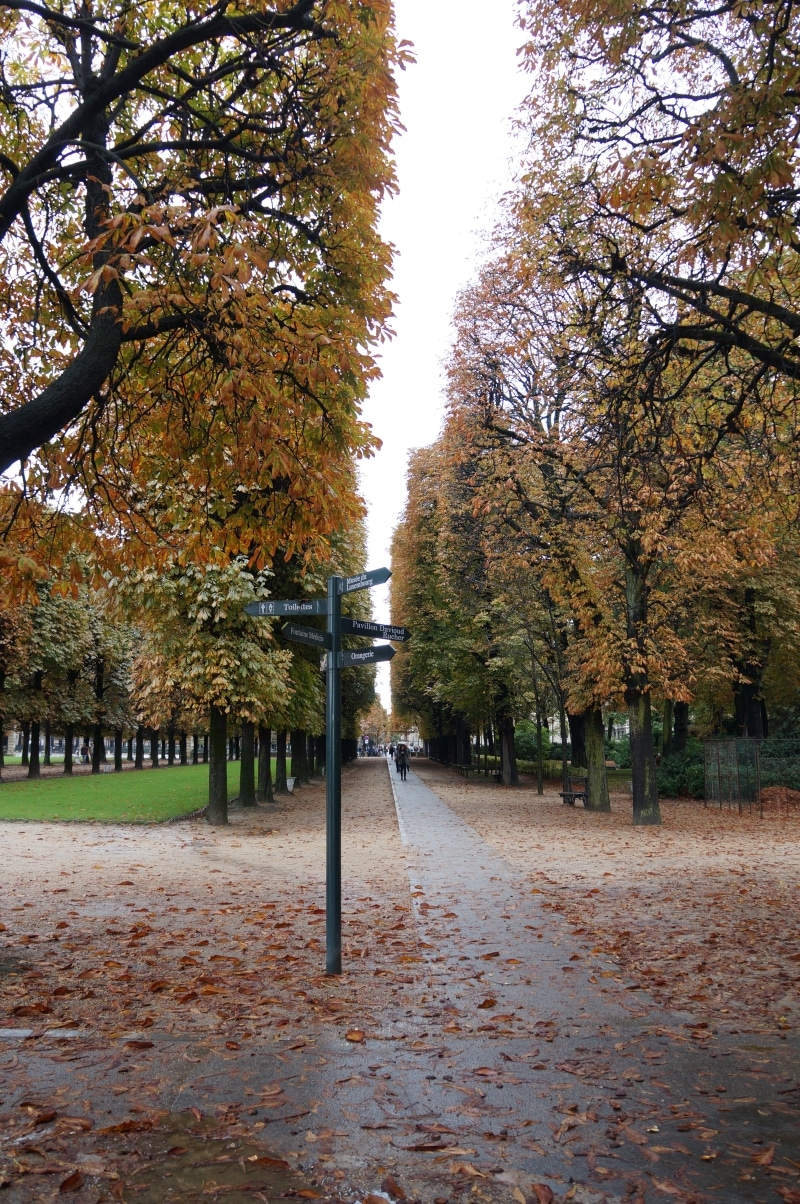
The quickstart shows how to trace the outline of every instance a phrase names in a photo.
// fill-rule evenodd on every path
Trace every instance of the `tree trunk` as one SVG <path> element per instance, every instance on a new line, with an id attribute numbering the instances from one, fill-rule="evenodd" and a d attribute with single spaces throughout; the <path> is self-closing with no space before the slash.
<path id="1" fill-rule="evenodd" d="M 597 812 L 606 812 L 611 811 L 605 763 L 604 727 L 601 709 L 589 709 L 585 714 L 584 732 L 586 753 L 587 781 L 587 793 L 585 808 Z"/>
<path id="2" fill-rule="evenodd" d="M 227 781 L 227 713 L 220 708 L 212 705 L 209 711 L 209 739 L 210 751 L 209 774 L 209 802 L 207 812 L 207 823 L 214 825 L 224 825 L 228 823 L 227 804 L 228 800 Z"/>
<path id="3" fill-rule="evenodd" d="M 134 742 L 132 737 L 128 737 L 127 743 L 126 760 L 130 763 L 132 763 L 134 758 L 134 747 L 133 749 Z"/>
<path id="4" fill-rule="evenodd" d="M 34 721 L 31 725 L 30 730 L 30 746 L 29 765 L 27 777 L 30 779 L 38 779 L 41 777 L 40 764 L 40 725 L 38 721 Z"/>
<path id="5" fill-rule="evenodd" d="M 92 737 L 92 749 L 91 770 L 92 776 L 100 773 L 101 763 L 105 761 L 105 750 L 102 725 L 100 723 L 96 723 L 93 728 Z"/>
<path id="6" fill-rule="evenodd" d="M 295 777 L 295 789 L 299 785 L 306 785 L 309 781 L 309 776 L 307 760 L 307 733 L 303 730 L 296 730 L 291 733 L 292 758 L 291 765 L 291 776 Z"/>
<path id="7" fill-rule="evenodd" d="M 277 746 L 276 761 L 275 784 L 274 788 L 276 792 L 285 793 L 287 789 L 286 754 L 286 740 L 287 734 L 286 730 L 281 730 L 277 732 Z"/>
<path id="8" fill-rule="evenodd" d="M 514 741 L 514 722 L 510 716 L 505 716 L 498 720 L 501 754 L 501 770 L 503 786 L 518 786 L 519 782 Z"/>
<path id="9" fill-rule="evenodd" d="M 29 766 L 30 731 L 30 723 L 24 720 L 22 724 L 22 749 L 21 762 L 22 766 Z"/>
<path id="10" fill-rule="evenodd" d="M 179 735 L 179 743 L 178 747 L 180 764 L 184 766 L 188 764 L 188 752 L 187 735 L 185 731 L 181 731 Z"/>
<path id="11" fill-rule="evenodd" d="M 326 742 L 326 738 L 324 734 L 315 737 L 315 760 L 319 770 L 324 776 L 325 772 Z"/>
<path id="12" fill-rule="evenodd" d="M 114 761 L 114 772 L 119 773 L 123 772 L 123 733 L 122 729 L 115 729 L 115 736 Z"/>
<path id="13" fill-rule="evenodd" d="M 681 753 L 685 751 L 688 737 L 689 704 L 685 702 L 676 702 L 674 705 L 674 724 L 673 751 L 676 753 Z"/>
<path id="14" fill-rule="evenodd" d="M 63 771 L 65 776 L 71 776 L 73 772 L 74 725 L 68 723 L 65 728 L 64 743 L 64 764 Z"/>
<path id="15" fill-rule="evenodd" d="M 562 785 L 562 791 L 569 791 L 569 770 L 567 750 L 567 718 L 563 701 L 559 701 L 559 717 L 561 741 Z"/>
<path id="16" fill-rule="evenodd" d="M 170 724 L 167 735 L 167 761 L 168 767 L 173 767 L 175 760 L 175 731 L 174 726 Z"/>
<path id="17" fill-rule="evenodd" d="M 134 765 L 135 769 L 140 770 L 143 768 L 144 758 L 144 725 L 138 724 L 136 729 L 135 746 L 135 754 Z"/>
<path id="18" fill-rule="evenodd" d="M 196 766 L 199 762 L 199 738 L 196 732 L 192 734 L 192 750 L 191 763 Z"/>
<path id="19" fill-rule="evenodd" d="M 150 728 L 151 736 L 151 764 L 153 769 L 159 769 L 159 733 L 157 729 Z"/>
<path id="20" fill-rule="evenodd" d="M 759 695 L 761 667 L 757 665 L 743 665 L 742 671 L 752 677 L 752 680 L 738 682 L 735 688 L 735 713 L 738 736 L 757 739 L 764 739 L 762 707 Z"/>
<path id="21" fill-rule="evenodd" d="M 585 729 L 587 712 L 567 714 L 570 734 L 570 746 L 571 750 L 570 759 L 573 771 L 577 768 L 583 768 L 587 766 Z"/>
<path id="22" fill-rule="evenodd" d="M 537 703 L 536 716 L 537 754 L 537 795 L 541 796 L 544 792 L 543 783 L 544 783 L 543 764 L 543 732 L 542 717 Z"/>
<path id="23" fill-rule="evenodd" d="M 51 735 L 51 725 L 49 720 L 46 720 L 44 726 L 44 748 L 42 765 L 47 766 L 51 766 L 51 746 L 52 742 Z"/>
<path id="24" fill-rule="evenodd" d="M 241 727 L 241 754 L 239 800 L 240 804 L 245 807 L 256 807 L 255 758 L 255 731 L 254 722 L 244 721 Z"/>
<path id="25" fill-rule="evenodd" d="M 629 714 L 634 825 L 657 825 L 661 823 L 656 776 L 655 754 L 652 726 L 651 698 L 647 668 L 647 652 L 646 635 L 648 615 L 648 590 L 646 570 L 642 562 L 638 546 L 633 544 L 629 551 L 629 560 L 626 572 L 626 621 L 628 640 L 636 650 L 638 663 L 627 667 L 625 698 Z"/>
<path id="26" fill-rule="evenodd" d="M 637 693 L 630 689 L 626 694 L 630 726 L 633 803 L 633 821 L 635 825 L 657 825 L 661 823 L 656 776 L 655 754 L 652 729 L 651 700 L 649 691 Z"/>
<path id="27" fill-rule="evenodd" d="M 202 763 L 207 765 L 209 758 L 209 736 L 207 732 L 203 736 L 203 744 Z"/>
<path id="28" fill-rule="evenodd" d="M 307 772 L 310 781 L 316 774 L 315 758 L 315 738 L 309 734 L 306 741 Z"/>
<path id="29" fill-rule="evenodd" d="M 674 707 L 673 701 L 665 698 L 663 706 L 662 733 L 662 751 L 664 756 L 670 756 L 673 752 L 673 729 Z"/>
<path id="30" fill-rule="evenodd" d="M 258 777 L 257 800 L 263 803 L 272 803 L 274 800 L 273 796 L 271 766 L 271 728 L 259 726 Z"/>

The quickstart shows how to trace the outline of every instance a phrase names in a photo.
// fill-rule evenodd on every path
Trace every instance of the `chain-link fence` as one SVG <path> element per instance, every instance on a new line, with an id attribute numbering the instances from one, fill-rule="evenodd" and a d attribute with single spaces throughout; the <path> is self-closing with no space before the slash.
<path id="1" fill-rule="evenodd" d="M 705 797 L 705 806 L 752 813 L 754 808 L 760 810 L 760 787 L 758 749 L 759 741 L 748 739 L 727 739 L 707 742 L 704 747 Z"/>
<path id="2" fill-rule="evenodd" d="M 764 741 L 744 738 L 708 741 L 704 748 L 705 806 L 737 811 L 741 813 L 789 812 L 800 808 L 800 740 L 775 738 Z"/>

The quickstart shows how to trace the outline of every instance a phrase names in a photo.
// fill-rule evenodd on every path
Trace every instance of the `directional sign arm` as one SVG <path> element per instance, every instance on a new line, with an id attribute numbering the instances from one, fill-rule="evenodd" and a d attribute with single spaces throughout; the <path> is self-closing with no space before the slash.
<path id="1" fill-rule="evenodd" d="M 402 643 L 411 637 L 411 632 L 406 627 L 394 625 L 342 617 L 342 630 L 344 634 L 362 636 L 366 638 L 380 638 Z"/>
<path id="2" fill-rule="evenodd" d="M 256 617 L 268 617 L 325 615 L 327 611 L 327 599 L 304 599 L 298 600 L 268 599 L 247 604 L 245 612 Z"/>
<path id="3" fill-rule="evenodd" d="M 331 637 L 328 633 L 293 623 L 286 623 L 281 631 L 288 640 L 327 649 L 331 647 Z"/>
<path id="4" fill-rule="evenodd" d="M 380 645 L 369 649 L 357 650 L 345 650 L 341 652 L 341 667 L 347 667 L 369 664 L 391 660 L 396 650 L 389 645 Z"/>
<path id="5" fill-rule="evenodd" d="M 391 570 L 385 567 L 350 577 L 340 578 L 339 592 L 343 594 L 383 584 L 391 577 Z"/>

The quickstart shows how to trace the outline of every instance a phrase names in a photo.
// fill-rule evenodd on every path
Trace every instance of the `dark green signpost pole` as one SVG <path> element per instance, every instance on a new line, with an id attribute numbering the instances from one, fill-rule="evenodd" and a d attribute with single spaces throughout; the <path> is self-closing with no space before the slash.
<path id="1" fill-rule="evenodd" d="M 384 583 L 392 576 L 389 569 L 382 568 L 350 577 L 332 576 L 328 578 L 326 599 L 270 599 L 249 603 L 244 610 L 253 617 L 272 618 L 284 616 L 327 615 L 327 629 L 325 633 L 293 623 L 283 626 L 286 639 L 327 649 L 326 680 L 326 974 L 340 974 L 342 969 L 341 906 L 342 884 L 341 861 L 341 667 L 371 664 L 392 658 L 394 651 L 389 645 L 368 649 L 342 651 L 342 632 L 369 638 L 376 635 L 401 642 L 411 634 L 405 628 L 342 618 L 342 595 Z"/>
<path id="2" fill-rule="evenodd" d="M 326 974 L 340 974 L 342 967 L 341 910 L 341 671 L 340 662 L 341 642 L 341 576 L 328 577 L 327 600 L 327 632 L 330 640 L 326 674 L 326 933 Z"/>

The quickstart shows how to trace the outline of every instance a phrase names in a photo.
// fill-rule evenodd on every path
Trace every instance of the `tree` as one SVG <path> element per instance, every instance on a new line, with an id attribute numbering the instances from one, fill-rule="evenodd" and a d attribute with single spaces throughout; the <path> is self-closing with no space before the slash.
<path id="1" fill-rule="evenodd" d="M 134 6 L 109 0 L 98 11 L 24 2 L 0 5 L 4 45 L 16 69 L 4 77 L 0 213 L 6 339 L 1 362 L 6 410 L 0 417 L 0 468 L 7 469 L 68 428 L 93 486 L 103 481 L 109 455 L 119 446 L 110 423 L 104 424 L 105 447 L 97 446 L 99 418 L 119 409 L 121 439 L 147 412 L 125 388 L 126 377 L 144 355 L 154 376 L 160 363 L 206 355 L 220 363 L 246 330 L 247 312 L 231 302 L 245 292 L 273 300 L 275 338 L 283 325 L 312 334 L 331 306 L 348 301 L 374 333 L 387 311 L 382 289 L 388 258 L 374 231 L 378 202 L 391 181 L 387 150 L 396 122 L 391 68 L 404 58 L 391 39 L 390 11 L 383 3 L 338 5 L 328 22 L 324 5 L 307 0 L 235 13 L 223 2 L 186 9 L 151 0 Z M 41 476 L 27 469 L 47 492 L 73 478 L 62 447 L 40 453 Z M 202 408 L 197 392 L 190 404 Z"/>
<path id="2" fill-rule="evenodd" d="M 521 22 L 529 36 L 524 57 L 537 82 L 528 100 L 526 120 L 533 135 L 529 180 L 545 193 L 580 195 L 598 237 L 588 246 L 564 241 L 558 252 L 567 264 L 592 271 L 604 281 L 626 281 L 640 290 L 652 357 L 666 363 L 683 345 L 720 370 L 748 371 L 751 386 L 772 373 L 794 383 L 800 378 L 800 306 L 796 236 L 800 197 L 796 169 L 798 146 L 798 40 L 800 17 L 790 0 L 769 0 L 757 8 L 727 0 L 711 9 L 693 0 L 669 0 L 665 3 L 569 0 L 555 8 L 525 3 Z M 720 430 L 735 424 L 749 393 L 745 388 L 717 416 Z"/>
<path id="3" fill-rule="evenodd" d="M 137 610 L 142 637 L 134 669 L 137 685 L 137 701 L 140 714 L 156 729 L 173 707 L 176 688 L 184 699 L 186 709 L 208 717 L 210 748 L 208 820 L 213 824 L 227 823 L 227 717 L 256 722 L 291 690 L 288 679 L 291 655 L 276 648 L 269 627 L 244 613 L 246 604 L 255 599 L 258 586 L 264 593 L 264 578 L 255 581 L 243 558 L 237 558 L 226 568 L 203 566 L 177 567 L 167 577 L 152 570 L 142 572 L 128 584 L 130 604 Z"/>

